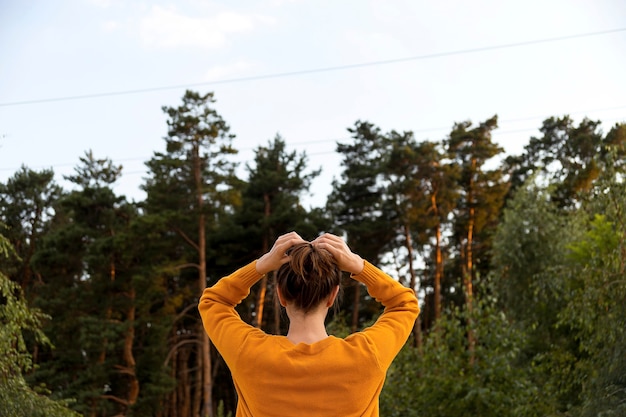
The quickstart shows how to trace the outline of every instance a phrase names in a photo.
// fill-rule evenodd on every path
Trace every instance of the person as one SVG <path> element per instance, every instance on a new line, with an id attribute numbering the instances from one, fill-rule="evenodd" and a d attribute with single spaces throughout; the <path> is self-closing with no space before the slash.
<path id="1" fill-rule="evenodd" d="M 403 286 L 379 269 L 350 250 L 342 238 L 326 233 L 309 243 L 293 232 L 278 237 L 269 252 L 204 290 L 199 303 L 199 309 L 205 330 L 230 369 L 238 399 L 236 416 L 278 416 L 282 417 L 297 416 L 379 416 L 379 398 L 389 366 L 407 340 L 419 312 L 418 302 L 413 290 Z M 369 293 L 386 308 L 373 326 L 343 338 L 327 335 L 324 323 L 328 309 L 335 303 L 342 271 L 348 271 L 353 279 L 366 285 Z M 252 286 L 266 274 L 276 270 L 277 293 L 290 321 L 287 336 L 270 335 L 242 321 L 234 307 L 248 296 Z"/>

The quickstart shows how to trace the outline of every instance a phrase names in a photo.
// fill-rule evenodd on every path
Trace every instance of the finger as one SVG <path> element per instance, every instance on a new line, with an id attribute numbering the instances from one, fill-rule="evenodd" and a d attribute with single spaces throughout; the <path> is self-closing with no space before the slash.
<path id="1" fill-rule="evenodd" d="M 329 252 L 335 257 L 339 256 L 342 252 L 342 247 L 333 242 L 329 241 L 325 241 L 323 240 L 321 241 L 316 243 L 315 245 L 317 248 L 326 250 Z"/>
<path id="2" fill-rule="evenodd" d="M 295 245 L 301 243 L 308 243 L 298 235 L 294 233 L 294 235 L 292 236 L 285 236 L 285 239 L 280 242 L 277 240 L 275 244 L 276 250 L 283 252 L 285 252 L 290 248 Z"/>
<path id="3" fill-rule="evenodd" d="M 323 236 L 323 242 L 328 244 L 335 248 L 342 248 L 346 246 L 345 241 L 340 237 L 335 235 L 329 234 L 327 234 Z"/>
<path id="4" fill-rule="evenodd" d="M 323 245 L 327 245 L 331 247 L 339 249 L 345 246 L 345 241 L 344 243 L 343 239 L 333 235 L 324 235 L 316 239 L 317 243 Z M 324 246 L 319 246 L 322 247 Z"/>

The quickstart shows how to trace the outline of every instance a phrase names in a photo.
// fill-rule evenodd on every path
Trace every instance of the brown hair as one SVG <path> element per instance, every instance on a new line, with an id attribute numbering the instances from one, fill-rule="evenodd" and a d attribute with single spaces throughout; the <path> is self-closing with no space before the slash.
<path id="1" fill-rule="evenodd" d="M 292 246 L 287 252 L 291 259 L 280 267 L 276 274 L 277 285 L 285 301 L 294 303 L 295 307 L 305 312 L 309 312 L 329 297 L 336 286 L 340 285 L 341 277 L 341 271 L 331 253 L 324 249 L 319 249 L 308 243 L 303 243 Z"/>

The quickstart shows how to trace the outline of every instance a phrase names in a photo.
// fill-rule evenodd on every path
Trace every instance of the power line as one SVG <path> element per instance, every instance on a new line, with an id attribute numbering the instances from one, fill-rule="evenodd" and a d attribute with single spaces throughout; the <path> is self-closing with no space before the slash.
<path id="1" fill-rule="evenodd" d="M 287 145 L 291 147 L 334 142 L 351 140 L 353 138 L 347 137 L 339 138 L 323 139 L 289 143 Z M 522 127 L 517 129 L 501 130 L 494 131 L 494 135 L 499 137 L 514 134 L 529 132 L 539 132 L 540 126 L 526 128 Z M 27 167 L 31 169 L 46 169 L 53 168 L 74 167 L 78 164 L 68 162 L 64 163 L 54 163 L 48 166 L 41 166 Z M 145 161 L 150 157 L 125 157 L 127 158 L 115 159 L 112 161 L 116 164 L 120 162 L 128 162 Z M 428 128 L 417 130 L 412 130 L 413 133 L 420 132 L 424 132 L 450 130 L 450 126 L 435 128 Z M 503 123 L 519 121 L 533 120 L 543 116 L 527 117 L 499 121 L 499 123 Z M 326 151 L 307 153 L 307 156 L 331 155 L 336 153 L 335 149 Z M 610 110 L 626 108 L 625 106 L 576 112 L 569 114 L 585 113 L 602 110 Z M 615 122 L 624 123 L 625 118 L 610 118 L 602 122 Z M 127 171 L 122 174 L 126 176 L 146 173 L 146 171 Z M 258 146 L 239 148 L 237 150 L 241 152 L 251 151 L 255 150 Z M 22 168 L 11 167 L 7 168 L 0 168 L 0 172 L 9 171 L 16 171 Z"/>
<path id="2" fill-rule="evenodd" d="M 300 142 L 294 142 L 287 144 L 290 146 L 305 146 L 314 144 L 327 143 L 350 140 L 350 136 L 338 138 L 311 140 Z M 570 116 L 574 115 L 587 114 L 595 112 L 626 109 L 626 106 L 611 107 L 591 109 L 566 113 Z M 541 119 L 545 119 L 546 115 L 537 115 L 535 116 L 528 116 L 510 119 L 498 120 L 498 124 L 502 124 Z M 411 130 L 412 134 L 421 133 L 448 131 L 452 129 L 452 124 L 445 126 L 424 128 Z M 537 131 L 540 127 L 536 126 L 529 128 L 521 128 L 513 130 L 498 130 L 493 133 L 499 136 L 515 133 Z M 143 156 L 141 157 L 127 157 L 114 160 L 114 163 L 126 162 L 145 161 L 148 157 Z M 50 167 L 54 168 L 76 166 L 75 162 L 54 163 Z M 254 151 L 259 145 L 251 147 L 238 148 L 238 152 Z M 602 122 L 621 122 L 625 119 L 620 117 L 603 120 Z M 20 167 L 2 167 L 0 171 L 17 171 Z M 47 168 L 42 165 L 33 168 Z M 321 154 L 319 152 L 314 154 L 308 154 L 309 156 Z M 0 135 L 1 138 L 7 135 Z M 323 153 L 330 154 L 334 152 Z"/>
<path id="3" fill-rule="evenodd" d="M 197 83 L 129 90 L 50 98 L 19 101 L 0 103 L 0 107 L 34 104 L 95 98 L 146 93 L 151 92 L 215 85 L 262 80 L 337 71 L 392 64 L 438 58 L 456 55 L 467 54 L 533 45 L 596 36 L 604 35 L 626 31 L 626 27 L 614 29 L 548 38 L 481 47 L 437 53 L 401 58 L 344 65 L 261 75 L 227 79 Z"/>

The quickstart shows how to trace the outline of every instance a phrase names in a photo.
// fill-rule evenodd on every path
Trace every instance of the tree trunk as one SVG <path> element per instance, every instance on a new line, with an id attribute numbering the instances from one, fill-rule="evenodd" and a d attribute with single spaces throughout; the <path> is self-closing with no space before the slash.
<path id="1" fill-rule="evenodd" d="M 135 301 L 136 294 L 134 288 L 131 288 L 129 295 L 131 305 L 129 308 L 127 316 L 127 321 L 129 324 L 126 332 L 124 344 L 124 351 L 123 355 L 125 366 L 119 370 L 129 376 L 129 387 L 127 397 L 128 406 L 131 406 L 136 403 L 140 389 L 140 385 L 136 373 L 136 364 L 133 353 L 133 348 L 135 332 L 134 326 L 135 322 L 135 312 L 136 314 Z"/>
<path id="2" fill-rule="evenodd" d="M 174 417 L 191 417 L 191 382 L 189 376 L 189 364 L 190 350 L 186 347 L 179 352 L 179 365 L 177 366 L 178 374 L 177 381 L 178 379 L 177 390 L 177 398 L 178 410 Z"/>
<path id="3" fill-rule="evenodd" d="M 267 275 L 262 278 L 259 293 L 257 300 L 255 319 L 256 327 L 261 329 L 263 322 L 264 309 L 268 283 Z M 269 217 L 271 213 L 271 204 L 270 197 L 266 192 L 263 196 L 264 200 L 264 219 L 266 224 L 269 224 Z M 270 228 L 268 227 L 263 236 L 262 250 L 263 254 L 267 253 L 269 250 L 269 240 Z"/>
<path id="4" fill-rule="evenodd" d="M 436 242 L 435 247 L 435 265 L 434 288 L 434 310 L 435 322 L 439 321 L 441 314 L 441 282 L 443 275 L 443 264 L 441 244 L 441 222 L 439 218 L 439 212 L 437 202 L 437 195 L 435 192 L 431 197 L 431 204 L 434 216 L 437 220 L 437 223 L 435 233 Z"/>
<path id="5" fill-rule="evenodd" d="M 465 251 L 465 264 L 463 276 L 467 310 L 469 316 L 467 326 L 468 347 L 470 355 L 470 364 L 474 364 L 475 354 L 475 347 L 476 341 L 473 326 L 473 320 L 472 316 L 473 308 L 473 236 L 475 219 L 474 196 L 474 173 L 476 169 L 476 159 L 473 158 L 471 164 L 471 172 L 467 198 L 468 210 L 468 216 L 467 239 Z"/>
<path id="6" fill-rule="evenodd" d="M 259 292 L 257 299 L 256 312 L 254 320 L 256 327 L 260 329 L 262 327 L 264 310 L 265 300 L 267 289 L 267 274 L 261 280 Z"/>
<path id="7" fill-rule="evenodd" d="M 410 287 L 414 292 L 416 285 L 416 277 L 413 265 L 413 250 L 412 243 L 409 226 L 405 223 L 403 226 L 405 238 L 405 243 L 408 254 L 408 258 L 410 278 Z M 414 342 L 414 346 L 421 349 L 422 345 L 421 320 L 416 320 L 413 327 Z"/>
<path id="8" fill-rule="evenodd" d="M 169 396 L 170 398 L 167 417 L 173 417 L 177 416 L 178 406 L 178 398 L 177 394 L 179 389 L 177 388 L 171 392 Z M 171 362 L 172 364 L 170 376 L 171 376 L 173 380 L 177 380 L 178 365 L 179 357 L 178 350 L 175 350 L 173 354 L 173 359 Z"/>
<path id="9" fill-rule="evenodd" d="M 105 363 L 106 357 L 106 351 L 108 343 L 108 338 L 104 337 L 102 341 L 102 348 L 99 355 L 97 360 L 97 364 L 101 365 Z M 113 259 L 111 258 L 109 265 L 109 278 L 111 282 L 114 282 L 116 278 L 116 269 L 115 264 Z M 105 326 L 109 326 L 112 316 L 112 311 L 111 302 L 109 302 L 105 311 Z M 101 395 L 98 400 L 94 399 L 92 403 L 91 413 L 90 417 L 95 417 L 97 414 L 97 402 L 104 398 Z"/>
<path id="10" fill-rule="evenodd" d="M 205 217 L 203 209 L 204 204 L 203 189 L 203 184 L 201 176 L 201 162 L 199 152 L 199 143 L 196 142 L 194 146 L 194 175 L 199 218 L 198 221 L 198 256 L 199 272 L 198 276 L 199 294 L 201 295 L 206 287 L 207 278 L 206 271 L 206 240 Z M 202 396 L 202 406 L 199 414 L 203 417 L 213 417 L 212 388 L 211 360 L 210 349 L 210 341 L 200 322 L 198 331 L 201 347 L 198 362 L 199 367 L 201 371 L 200 379 Z"/>

